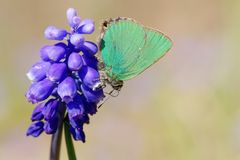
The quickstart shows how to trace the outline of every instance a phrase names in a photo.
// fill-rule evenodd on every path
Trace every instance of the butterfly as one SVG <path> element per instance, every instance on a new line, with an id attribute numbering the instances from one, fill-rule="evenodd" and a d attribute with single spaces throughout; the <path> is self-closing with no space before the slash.
<path id="1" fill-rule="evenodd" d="M 99 69 L 104 71 L 103 82 L 105 84 L 107 83 L 111 85 L 114 90 L 120 91 L 123 85 L 123 81 L 128 80 L 140 74 L 166 54 L 172 46 L 172 41 L 165 35 L 158 30 L 146 27 L 136 21 L 132 19 L 128 18 L 118 17 L 120 18 L 106 20 L 103 22 L 100 37 L 99 44 L 101 60 Z"/>

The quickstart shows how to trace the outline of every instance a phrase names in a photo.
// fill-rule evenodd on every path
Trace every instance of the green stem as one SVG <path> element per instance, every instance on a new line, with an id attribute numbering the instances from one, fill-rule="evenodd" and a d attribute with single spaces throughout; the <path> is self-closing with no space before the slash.
<path id="1" fill-rule="evenodd" d="M 71 135 L 69 129 L 69 125 L 68 127 L 67 123 L 64 123 L 65 137 L 67 151 L 69 160 L 76 160 L 76 157 L 73 143 Z"/>

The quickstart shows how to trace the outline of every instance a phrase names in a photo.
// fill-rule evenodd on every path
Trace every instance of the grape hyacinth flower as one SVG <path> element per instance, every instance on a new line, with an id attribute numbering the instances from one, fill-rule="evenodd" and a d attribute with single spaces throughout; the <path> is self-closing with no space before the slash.
<path id="1" fill-rule="evenodd" d="M 30 70 L 28 71 L 27 76 L 32 83 L 26 94 L 27 101 L 37 105 L 33 111 L 31 119 L 32 123 L 27 131 L 27 136 L 38 137 L 43 131 L 47 134 L 54 134 L 58 131 L 60 126 L 65 123 L 69 132 L 75 140 L 85 142 L 84 125 L 89 123 L 89 115 L 94 115 L 97 111 L 97 105 L 104 97 L 103 90 L 100 88 L 97 89 L 93 86 L 98 86 L 100 82 L 100 75 L 97 66 L 98 61 L 95 55 L 98 51 L 98 47 L 95 43 L 88 41 L 84 38 L 84 34 L 92 34 L 94 31 L 94 21 L 88 19 L 82 20 L 77 14 L 76 10 L 72 8 L 69 8 L 66 13 L 68 22 L 70 26 L 70 32 L 67 31 L 54 26 L 50 26 L 46 28 L 44 34 L 47 39 L 52 40 L 58 40 L 55 44 L 43 46 L 40 50 L 40 56 L 41 60 L 32 66 Z"/>

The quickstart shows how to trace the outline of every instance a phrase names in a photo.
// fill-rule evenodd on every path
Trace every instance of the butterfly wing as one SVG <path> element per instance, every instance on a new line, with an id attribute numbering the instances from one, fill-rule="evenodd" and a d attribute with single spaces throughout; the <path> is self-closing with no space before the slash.
<path id="1" fill-rule="evenodd" d="M 143 28 L 139 25 L 129 20 L 120 20 L 118 21 L 111 21 L 108 25 L 104 33 L 100 43 L 101 54 L 103 61 L 105 65 L 105 69 L 107 73 L 110 77 L 118 79 L 118 76 L 126 73 L 126 68 L 128 68 L 128 65 L 132 64 L 133 61 L 137 54 L 136 52 L 140 49 L 139 48 L 143 46 L 145 42 L 144 38 L 145 36 L 145 32 Z"/>
<path id="2" fill-rule="evenodd" d="M 171 40 L 163 34 L 160 32 L 152 29 L 146 28 L 145 27 L 146 35 L 146 43 L 138 54 L 139 55 L 136 59 L 136 63 L 135 63 L 127 69 L 128 71 L 123 74 L 118 75 L 118 78 L 122 80 L 127 80 L 132 78 L 141 73 L 149 67 L 156 62 L 167 53 L 167 51 L 171 48 L 172 44 Z"/>
<path id="3" fill-rule="evenodd" d="M 119 80 L 127 80 L 132 78 L 139 74 L 154 63 L 164 55 L 170 48 L 172 44 L 170 40 L 163 34 L 157 31 L 144 27 L 140 24 L 132 20 L 128 19 L 119 19 L 109 23 L 102 37 L 101 46 L 103 43 L 103 47 L 101 50 L 102 58 L 105 65 L 107 74 L 112 78 Z"/>

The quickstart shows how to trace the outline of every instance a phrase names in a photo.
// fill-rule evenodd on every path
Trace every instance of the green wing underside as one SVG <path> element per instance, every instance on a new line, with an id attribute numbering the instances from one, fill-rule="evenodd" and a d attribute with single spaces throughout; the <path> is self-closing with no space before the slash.
<path id="1" fill-rule="evenodd" d="M 121 20 L 114 22 L 110 23 L 108 27 L 103 36 L 101 43 L 104 43 L 104 46 L 101 51 L 102 58 L 104 63 L 107 74 L 112 78 L 118 80 L 127 80 L 132 78 L 139 74 L 153 64 L 159 59 L 171 48 L 172 44 L 170 40 L 163 34 L 157 31 L 147 28 L 146 28 L 139 24 L 131 20 Z"/>

